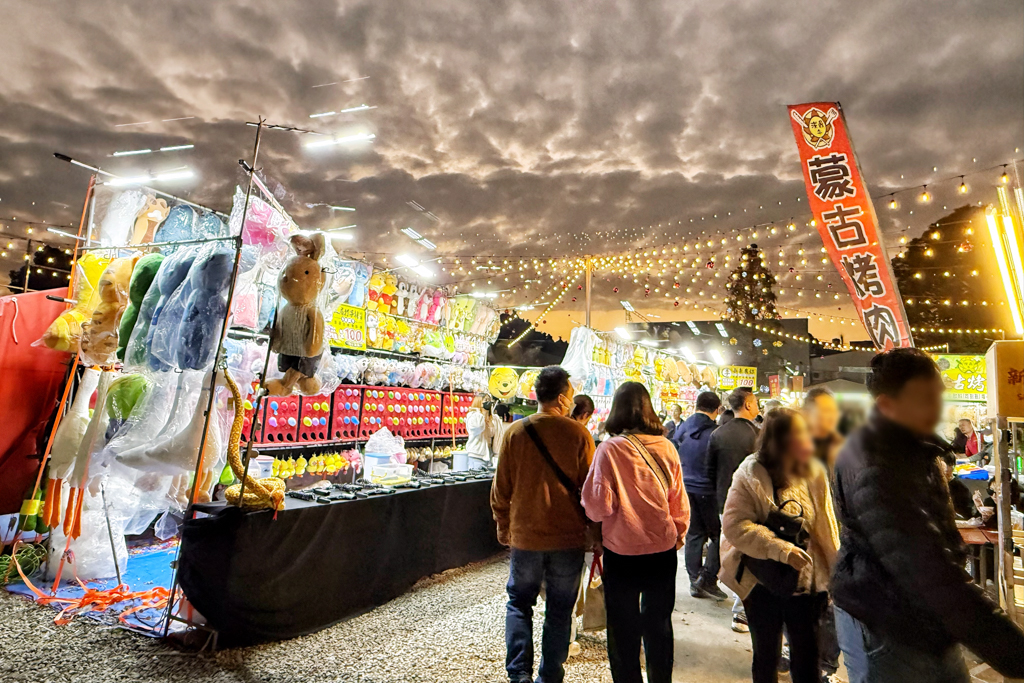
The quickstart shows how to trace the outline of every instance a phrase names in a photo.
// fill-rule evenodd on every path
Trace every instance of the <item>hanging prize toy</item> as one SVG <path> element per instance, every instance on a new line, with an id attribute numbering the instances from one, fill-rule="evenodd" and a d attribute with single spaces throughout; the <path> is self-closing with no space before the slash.
<path id="1" fill-rule="evenodd" d="M 248 508 L 281 510 L 284 506 L 285 483 L 281 478 L 273 477 L 254 479 L 244 471 L 240 453 L 240 443 L 245 411 L 241 394 L 235 381 L 225 368 L 224 376 L 233 398 L 234 417 L 229 438 L 228 461 L 235 475 L 242 483 L 231 486 L 225 492 L 225 497 L 230 504 Z M 244 495 L 241 489 L 244 483 Z M 243 495 L 241 502 L 239 495 Z"/>

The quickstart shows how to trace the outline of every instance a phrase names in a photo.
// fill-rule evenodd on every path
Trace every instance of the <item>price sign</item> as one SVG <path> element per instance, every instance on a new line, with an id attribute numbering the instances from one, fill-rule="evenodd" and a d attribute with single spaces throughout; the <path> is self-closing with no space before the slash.
<path id="1" fill-rule="evenodd" d="M 718 385 L 718 389 L 725 391 L 729 391 L 741 387 L 745 387 L 754 388 L 757 376 L 757 368 L 744 366 L 724 366 L 719 369 Z"/>
<path id="2" fill-rule="evenodd" d="M 366 314 L 365 309 L 355 307 L 344 304 L 340 304 L 325 327 L 325 333 L 331 346 L 355 350 L 366 350 Z"/>

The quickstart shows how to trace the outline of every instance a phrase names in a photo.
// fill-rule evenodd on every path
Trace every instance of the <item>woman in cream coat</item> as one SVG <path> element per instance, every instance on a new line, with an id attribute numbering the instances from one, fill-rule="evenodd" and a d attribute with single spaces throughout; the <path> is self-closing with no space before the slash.
<path id="1" fill-rule="evenodd" d="M 757 452 L 744 460 L 734 475 L 723 513 L 722 567 L 718 578 L 743 599 L 753 646 L 753 683 L 775 683 L 781 650 L 781 636 L 785 625 L 790 646 L 790 670 L 793 683 L 816 683 L 820 681 L 817 635 L 820 618 L 828 603 L 827 589 L 838 546 L 838 529 L 825 468 L 814 458 L 812 440 L 802 416 L 795 411 L 783 408 L 772 412 L 764 422 Z M 798 588 L 791 596 L 777 596 L 759 583 L 741 561 L 744 555 L 751 558 L 772 560 L 790 565 L 799 572 Z M 775 536 L 763 523 L 779 501 L 795 500 L 803 509 L 803 523 L 809 537 L 806 551 Z M 797 508 L 791 504 L 784 507 L 787 514 L 796 514 Z"/>

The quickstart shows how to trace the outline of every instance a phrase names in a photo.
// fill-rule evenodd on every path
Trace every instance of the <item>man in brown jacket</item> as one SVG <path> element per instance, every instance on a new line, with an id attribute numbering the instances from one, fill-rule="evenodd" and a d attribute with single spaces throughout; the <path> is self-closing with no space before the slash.
<path id="1" fill-rule="evenodd" d="M 566 417 L 573 408 L 573 392 L 567 371 L 558 366 L 549 366 L 540 371 L 534 387 L 540 408 L 534 416 L 514 422 L 506 432 L 491 493 L 491 504 L 500 543 L 512 546 L 506 617 L 506 669 L 511 683 L 531 683 L 533 668 L 532 612 L 542 584 L 546 590 L 546 610 L 537 683 L 562 683 L 569 645 L 572 616 L 582 574 L 586 536 L 585 516 L 579 502 L 579 490 L 586 478 L 595 449 L 593 439 L 584 426 Z"/>

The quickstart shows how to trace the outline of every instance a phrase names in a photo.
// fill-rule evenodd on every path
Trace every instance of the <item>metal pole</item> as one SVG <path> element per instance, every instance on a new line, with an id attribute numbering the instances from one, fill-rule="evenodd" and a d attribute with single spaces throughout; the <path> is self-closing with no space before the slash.
<path id="1" fill-rule="evenodd" d="M 593 259 L 588 256 L 585 260 L 585 327 L 591 328 L 591 289 L 593 265 Z"/>
<path id="2" fill-rule="evenodd" d="M 123 583 L 118 561 L 116 550 L 110 519 L 109 510 L 105 493 L 105 482 L 101 484 L 101 495 L 108 534 L 117 581 L 118 587 Z"/>
<path id="3" fill-rule="evenodd" d="M 259 151 L 263 119 L 260 116 L 260 125 L 257 129 L 252 162 L 240 232 L 236 239 L 235 246 L 236 251 L 228 293 L 227 307 L 211 374 L 210 389 L 199 451 L 197 457 L 192 486 L 188 497 L 189 511 L 194 504 L 203 462 L 203 453 L 206 444 L 218 376 L 220 358 L 227 333 L 231 314 L 231 310 L 240 260 L 242 239 L 252 185 L 252 176 Z M 164 636 L 168 633 L 176 596 L 178 573 L 178 557 L 181 551 L 180 542 L 174 565 L 174 572 L 164 622 Z"/>
<path id="4" fill-rule="evenodd" d="M 32 240 L 28 239 L 26 244 L 25 265 L 26 271 L 23 286 L 23 293 L 28 293 L 29 278 L 31 273 L 32 261 Z"/>

